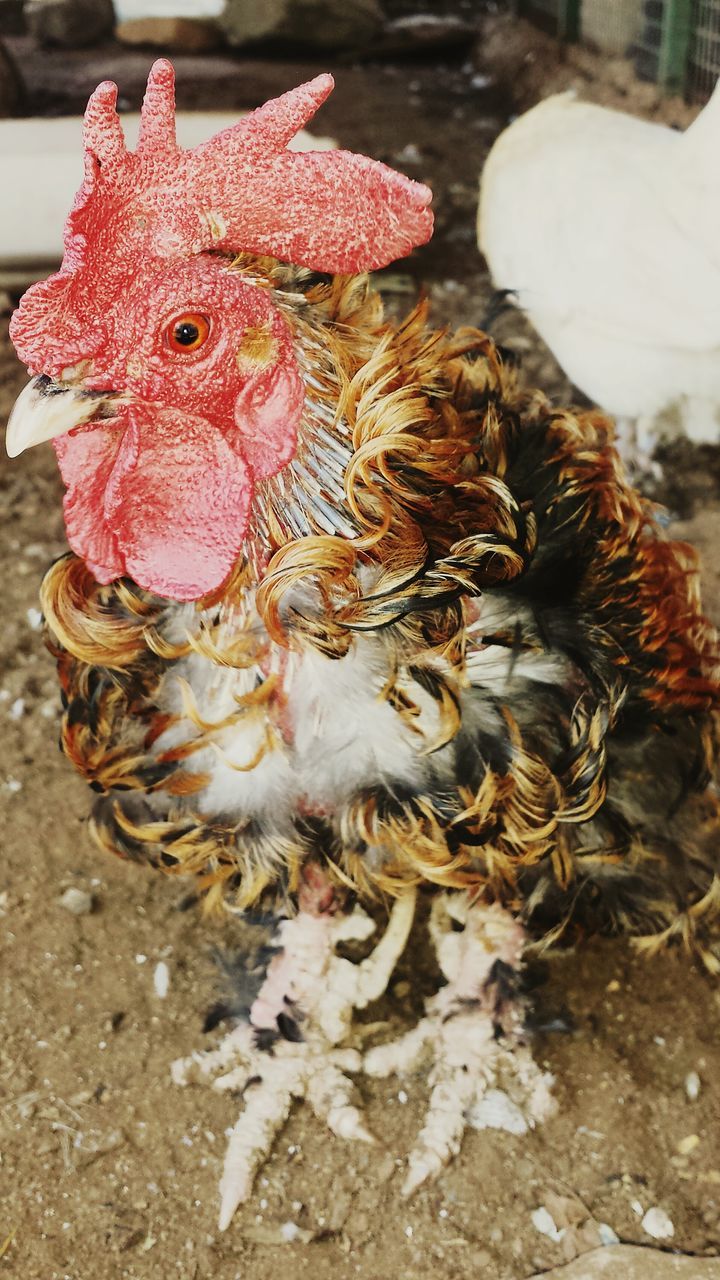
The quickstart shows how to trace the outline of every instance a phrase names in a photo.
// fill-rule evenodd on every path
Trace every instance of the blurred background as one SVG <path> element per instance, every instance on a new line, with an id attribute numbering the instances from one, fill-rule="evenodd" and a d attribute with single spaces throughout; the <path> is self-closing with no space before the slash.
<path id="1" fill-rule="evenodd" d="M 715 0 L 518 0 L 513 7 L 516 14 L 536 22 L 549 32 L 569 41 L 576 41 L 604 53 L 627 55 L 640 79 L 660 84 L 665 90 L 682 93 L 690 102 L 703 102 L 710 94 L 720 71 L 720 4 Z"/>

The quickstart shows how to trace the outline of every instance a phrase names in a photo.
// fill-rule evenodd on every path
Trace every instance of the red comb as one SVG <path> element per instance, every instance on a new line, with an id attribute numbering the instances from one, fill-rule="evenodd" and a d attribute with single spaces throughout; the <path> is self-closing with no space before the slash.
<path id="1" fill-rule="evenodd" d="M 192 151 L 179 148 L 175 139 L 174 72 L 168 60 L 158 60 L 151 69 L 144 101 L 137 151 L 128 152 L 116 107 L 117 86 L 106 81 L 93 92 L 85 116 L 85 178 L 65 228 L 65 256 L 59 274 L 29 291 L 13 321 L 13 340 L 27 364 L 49 364 L 36 358 L 41 337 L 71 363 L 80 325 L 90 326 L 128 279 L 138 258 L 176 259 L 208 250 L 249 251 L 325 272 L 352 273 L 379 268 L 426 242 L 433 231 L 429 189 L 367 157 L 346 151 L 300 152 L 287 150 L 288 142 L 313 115 L 334 87 L 332 75 L 322 75 L 270 102 Z M 47 333 L 50 312 L 53 320 L 53 337 Z"/>

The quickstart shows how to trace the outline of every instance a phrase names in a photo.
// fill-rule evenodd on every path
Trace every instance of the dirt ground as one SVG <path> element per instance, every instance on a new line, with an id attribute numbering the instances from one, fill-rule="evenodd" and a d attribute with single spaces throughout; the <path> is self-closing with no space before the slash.
<path id="1" fill-rule="evenodd" d="M 96 853 L 87 834 L 88 793 L 56 749 L 58 710 L 53 663 L 43 648 L 36 596 L 43 569 L 64 548 L 60 487 L 52 451 L 45 446 L 2 468 L 2 654 L 0 658 L 0 841 L 0 965 L 4 1030 L 0 1042 L 0 1274 L 30 1280 L 272 1280 L 280 1268 L 293 1277 L 416 1280 L 521 1280 L 597 1244 L 610 1227 L 623 1242 L 651 1243 L 640 1222 L 649 1206 L 664 1208 L 675 1226 L 673 1239 L 658 1246 L 698 1255 L 720 1254 L 720 990 L 674 954 L 643 963 L 624 944 L 593 944 L 537 967 L 537 1059 L 557 1076 L 558 1116 L 527 1138 L 469 1130 L 458 1160 L 408 1204 L 400 1198 L 403 1158 L 421 1124 L 428 1093 L 424 1079 L 359 1083 L 371 1128 L 384 1139 L 375 1149 L 350 1147 L 326 1133 L 302 1106 L 295 1110 L 248 1202 L 222 1237 L 216 1231 L 217 1189 L 227 1130 L 238 1114 L 236 1100 L 170 1084 L 170 1060 L 213 1040 L 201 1034 L 202 1018 L 216 991 L 215 946 L 233 941 L 233 927 L 207 926 L 187 904 L 187 889 Z M 337 92 L 322 114 L 322 130 L 431 182 L 436 192 L 439 230 L 432 246 L 384 277 L 393 307 L 411 301 L 418 280 L 430 290 L 438 321 L 481 323 L 491 292 L 473 239 L 477 176 L 486 150 L 517 104 L 550 85 L 578 82 L 589 95 L 657 114 L 655 92 L 634 84 L 620 63 L 603 64 L 585 54 L 559 60 L 544 39 L 513 30 L 515 65 L 507 30 L 494 26 L 474 54 L 443 62 L 340 65 Z M 716 450 L 669 452 L 665 494 L 679 519 L 675 529 L 705 553 L 707 607 L 719 619 L 720 468 Z M 18 47 L 35 109 L 75 109 L 99 79 L 115 74 L 128 101 L 136 104 L 150 55 L 115 49 L 39 58 L 20 41 Z M 221 58 L 208 62 L 177 57 L 181 103 L 221 106 L 249 107 L 321 67 Z M 415 1019 L 435 979 L 421 946 L 402 960 L 390 992 L 364 1019 L 400 1027 Z M 527 375 L 561 398 L 572 390 L 519 317 L 505 318 L 501 336 L 522 354 Z M 7 413 L 25 378 L 4 335 L 0 347 L 0 418 Z M 93 913 L 74 916 L 58 903 L 68 886 L 90 891 Z M 544 1205 L 564 1233 L 558 1242 L 537 1231 L 530 1214 Z M 500 82 L 484 83 L 493 39 L 509 55 Z M 158 962 L 168 964 L 170 990 L 162 1001 L 154 989 Z M 688 1099 L 685 1081 L 695 1071 L 701 1083 L 697 1099 Z M 294 1244 L 282 1241 L 287 1222 L 299 1228 Z M 663 113 L 683 117 L 682 104 L 664 104 Z"/>

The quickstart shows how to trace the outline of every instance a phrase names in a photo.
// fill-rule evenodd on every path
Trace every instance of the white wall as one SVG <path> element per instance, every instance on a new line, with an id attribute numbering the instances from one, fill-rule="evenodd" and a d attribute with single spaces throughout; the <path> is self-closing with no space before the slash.
<path id="1" fill-rule="evenodd" d="M 118 22 L 140 18 L 161 17 L 212 18 L 217 16 L 223 11 L 225 0 L 113 0 L 115 10 Z"/>

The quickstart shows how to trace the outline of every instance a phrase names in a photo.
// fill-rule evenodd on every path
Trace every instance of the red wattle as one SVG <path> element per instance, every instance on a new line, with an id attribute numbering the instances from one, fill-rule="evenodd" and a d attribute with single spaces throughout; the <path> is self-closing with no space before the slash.
<path id="1" fill-rule="evenodd" d="M 277 365 L 261 379 L 251 381 L 242 390 L 236 401 L 234 415 L 237 431 L 238 446 L 251 468 L 255 479 L 264 479 L 277 473 L 294 455 L 297 442 L 296 426 L 304 400 L 304 387 L 295 361 L 292 357 L 286 363 Z"/>
<path id="2" fill-rule="evenodd" d="M 131 407 L 126 429 L 82 429 L 56 442 L 61 472 L 68 489 L 65 507 L 68 540 L 101 583 L 125 574 L 152 593 L 176 600 L 194 600 L 221 585 L 236 562 L 248 524 L 253 487 L 249 470 L 220 432 L 203 419 L 169 409 L 152 413 Z M 96 477 L 88 489 L 88 475 Z"/>

